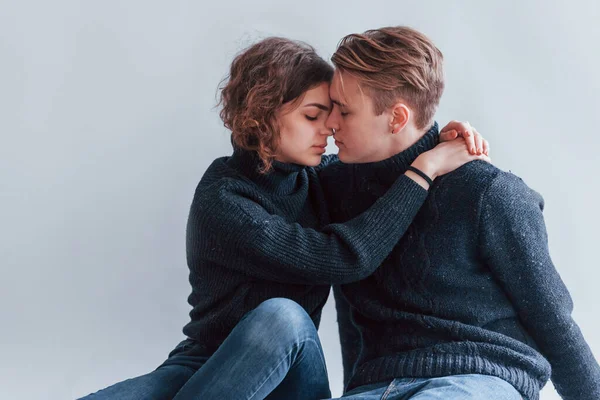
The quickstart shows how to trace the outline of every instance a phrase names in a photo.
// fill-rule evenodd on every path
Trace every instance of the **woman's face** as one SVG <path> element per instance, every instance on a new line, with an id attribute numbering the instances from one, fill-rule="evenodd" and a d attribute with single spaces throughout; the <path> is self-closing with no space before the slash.
<path id="1" fill-rule="evenodd" d="M 283 107 L 278 117 L 280 129 L 280 138 L 275 159 L 279 162 L 300 164 L 306 166 L 315 166 L 319 164 L 327 146 L 327 138 L 332 135 L 331 129 L 326 128 L 325 123 L 331 110 L 332 106 L 329 96 L 329 83 L 323 83 L 305 92 L 304 96 L 291 104 Z"/>

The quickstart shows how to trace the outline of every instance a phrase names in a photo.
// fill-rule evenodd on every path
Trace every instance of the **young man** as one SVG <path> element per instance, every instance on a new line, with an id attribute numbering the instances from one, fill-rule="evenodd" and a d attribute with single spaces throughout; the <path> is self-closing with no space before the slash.
<path id="1" fill-rule="evenodd" d="M 573 305 L 569 294 L 550 258 L 542 212 L 544 204 L 542 197 L 515 175 L 502 171 L 487 162 L 474 161 L 438 179 L 432 184 L 428 198 L 407 232 L 381 266 L 368 278 L 336 289 L 345 372 L 348 381 L 346 399 L 385 395 L 387 399 L 404 399 L 418 394 L 419 399 L 441 398 L 450 399 L 538 399 L 540 390 L 550 377 L 561 396 L 566 399 L 600 399 L 600 368 L 571 315 Z M 365 210 L 387 191 L 399 174 L 403 174 L 418 155 L 434 147 L 439 141 L 438 125 L 433 120 L 444 86 L 442 54 L 425 35 L 406 27 L 390 27 L 344 37 L 332 58 L 336 71 L 329 94 L 335 105 L 326 124 L 333 129 L 340 161 L 327 167 L 321 176 L 334 222 L 347 221 Z M 413 171 L 428 181 L 427 171 Z"/>

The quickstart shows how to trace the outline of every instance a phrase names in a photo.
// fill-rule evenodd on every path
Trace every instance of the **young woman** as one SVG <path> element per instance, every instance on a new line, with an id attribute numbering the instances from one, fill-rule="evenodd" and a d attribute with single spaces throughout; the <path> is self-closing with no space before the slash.
<path id="1" fill-rule="evenodd" d="M 233 155 L 216 159 L 206 171 L 195 192 L 187 227 L 187 256 L 192 292 L 188 300 L 192 308 L 191 321 L 182 329 L 187 338 L 175 348 L 164 363 L 151 373 L 115 384 L 86 398 L 151 399 L 222 398 L 330 398 L 326 368 L 316 329 L 331 285 L 357 281 L 370 275 L 382 262 L 404 233 L 427 196 L 428 183 L 418 174 L 410 171 L 398 177 L 396 184 L 371 209 L 345 224 L 328 224 L 328 214 L 317 172 L 327 163 L 335 161 L 335 156 L 323 156 L 330 132 L 324 125 L 332 106 L 328 92 L 333 70 L 309 45 L 281 38 L 268 38 L 248 48 L 234 59 L 228 79 L 221 91 L 221 118 L 232 133 Z M 485 142 L 463 125 L 455 123 L 448 126 L 440 140 L 451 141 L 420 156 L 412 166 L 430 176 L 440 176 L 474 159 L 487 159 L 486 155 L 470 154 L 460 133 L 487 153 Z"/>

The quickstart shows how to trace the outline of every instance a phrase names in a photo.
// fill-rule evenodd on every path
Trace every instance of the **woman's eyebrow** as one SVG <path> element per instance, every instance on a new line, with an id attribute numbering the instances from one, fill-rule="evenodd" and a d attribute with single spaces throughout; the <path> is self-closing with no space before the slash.
<path id="1" fill-rule="evenodd" d="M 324 111 L 330 111 L 330 108 L 327 106 L 320 103 L 311 103 L 304 106 L 305 107 L 309 107 L 311 106 L 316 107 Z"/>

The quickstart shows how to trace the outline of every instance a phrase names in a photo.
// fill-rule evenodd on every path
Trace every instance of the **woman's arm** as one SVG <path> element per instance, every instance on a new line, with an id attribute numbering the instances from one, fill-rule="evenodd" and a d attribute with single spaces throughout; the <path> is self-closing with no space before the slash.
<path id="1" fill-rule="evenodd" d="M 235 269 L 252 277 L 290 283 L 309 284 L 336 284 L 357 281 L 371 274 L 389 253 L 412 221 L 427 196 L 427 191 L 407 176 L 401 175 L 385 196 L 381 197 L 370 209 L 359 216 L 343 224 L 330 224 L 319 230 L 304 228 L 299 223 L 290 223 L 282 216 L 270 214 L 248 193 L 234 181 L 219 185 L 204 193 L 199 192 L 195 198 L 189 215 L 187 244 L 189 261 L 203 259 Z"/>

